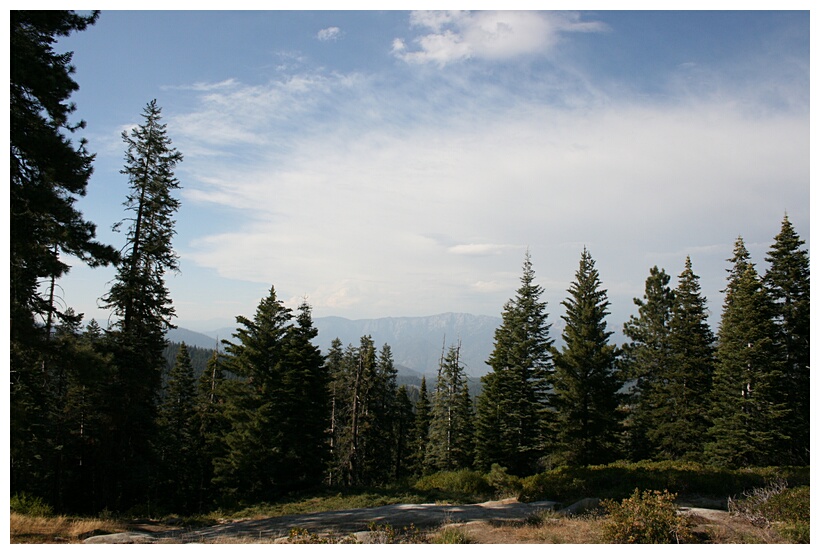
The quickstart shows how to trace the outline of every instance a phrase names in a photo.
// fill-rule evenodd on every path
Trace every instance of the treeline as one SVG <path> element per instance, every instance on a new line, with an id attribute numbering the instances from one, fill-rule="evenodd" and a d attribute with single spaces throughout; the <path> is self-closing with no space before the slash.
<path id="1" fill-rule="evenodd" d="M 40 496 L 59 511 L 94 513 L 104 509 L 145 514 L 201 511 L 226 503 L 271 501 L 287 493 L 321 486 L 352 487 L 383 484 L 443 470 L 502 468 L 519 477 L 560 465 L 581 466 L 620 460 L 694 460 L 725 467 L 809 463 L 809 258 L 787 217 L 767 256 L 770 268 L 760 276 L 740 238 L 731 257 L 719 330 L 714 334 L 707 324 L 706 302 L 689 258 L 674 290 L 664 270 L 652 267 L 635 315 L 625 324 L 626 346 L 612 345 L 606 322 L 609 303 L 592 256 L 585 248 L 564 306 L 563 347 L 555 348 L 546 306 L 527 252 L 519 290 L 505 305 L 478 398 L 470 396 L 458 343 L 442 349 L 436 381 L 415 391 L 399 386 L 389 345 L 376 346 L 367 335 L 355 346 L 335 342 L 325 357 L 311 341 L 316 335 L 309 304 L 286 308 L 272 287 L 252 318 L 238 316 L 236 331 L 221 352 L 213 352 L 197 378 L 188 348 L 181 345 L 170 371 L 165 361 L 166 333 L 175 315 L 164 275 L 179 270 L 172 243 L 179 184 L 173 173 L 183 156 L 171 145 L 156 100 L 146 104 L 142 124 L 123 134 L 127 190 L 124 246 L 118 250 L 95 241 L 95 227 L 73 207 L 91 175 L 93 155 L 66 138 L 82 124 L 70 125 L 71 56 L 53 53 L 53 39 L 94 24 L 98 13 L 11 11 L 10 350 L 10 491 Z M 58 281 L 68 270 L 67 254 L 92 266 L 113 265 L 117 274 L 100 301 L 113 314 L 107 329 L 93 321 L 81 329 L 82 316 L 60 302 Z"/>

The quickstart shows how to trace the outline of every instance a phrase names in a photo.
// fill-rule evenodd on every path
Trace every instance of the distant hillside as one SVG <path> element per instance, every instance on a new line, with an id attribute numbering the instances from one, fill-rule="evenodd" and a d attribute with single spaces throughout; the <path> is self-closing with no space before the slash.
<path id="1" fill-rule="evenodd" d="M 183 328 L 176 328 L 168 331 L 166 336 L 171 343 L 184 343 L 188 346 L 194 346 L 200 348 L 207 349 L 212 351 L 217 345 L 217 340 L 215 337 L 193 331 Z"/>
<path id="2" fill-rule="evenodd" d="M 485 374 L 490 369 L 485 363 L 492 350 L 495 329 L 501 324 L 501 318 L 458 313 L 447 313 L 424 317 L 407 317 L 353 320 L 337 317 L 316 318 L 315 324 L 319 332 L 316 344 L 326 352 L 334 338 L 339 338 L 345 346 L 349 344 L 357 345 L 362 336 L 370 335 L 378 347 L 385 343 L 391 346 L 395 363 L 428 375 L 436 374 L 442 349 L 461 341 L 461 359 L 469 375 L 476 376 Z"/>
<path id="3" fill-rule="evenodd" d="M 461 341 L 461 357 L 468 375 L 475 377 L 485 374 L 490 369 L 485 363 L 492 350 L 495 329 L 501 324 L 501 318 L 458 313 L 446 313 L 424 317 L 405 317 L 353 320 L 337 317 L 324 317 L 313 320 L 319 334 L 315 342 L 326 354 L 334 338 L 339 338 L 344 345 L 358 345 L 362 336 L 370 335 L 379 349 L 385 342 L 391 346 L 395 363 L 402 374 L 420 374 L 435 375 L 442 349 Z M 217 339 L 230 339 L 236 328 L 223 328 L 204 334 L 179 328 L 169 331 L 168 337 L 171 342 L 184 342 L 189 345 L 213 349 Z"/>

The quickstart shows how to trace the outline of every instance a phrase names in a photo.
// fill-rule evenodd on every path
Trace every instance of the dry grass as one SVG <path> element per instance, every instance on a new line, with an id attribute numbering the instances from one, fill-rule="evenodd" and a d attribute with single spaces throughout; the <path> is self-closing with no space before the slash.
<path id="1" fill-rule="evenodd" d="M 107 532 L 120 532 L 125 531 L 125 527 L 121 524 L 114 521 L 89 518 L 81 518 L 61 516 L 32 516 L 19 514 L 11 512 L 10 517 L 10 543 L 77 543 L 96 531 L 103 530 Z"/>

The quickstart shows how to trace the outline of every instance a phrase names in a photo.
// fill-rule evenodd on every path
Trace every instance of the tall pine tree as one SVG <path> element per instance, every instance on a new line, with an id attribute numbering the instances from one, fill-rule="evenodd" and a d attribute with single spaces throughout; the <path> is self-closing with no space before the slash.
<path id="1" fill-rule="evenodd" d="M 763 279 L 764 286 L 772 303 L 773 315 L 776 326 L 776 338 L 784 364 L 783 371 L 788 405 L 793 409 L 787 425 L 791 433 L 789 448 L 789 463 L 808 465 L 809 461 L 810 435 L 810 268 L 808 251 L 803 247 L 804 243 L 800 238 L 786 215 L 782 222 L 781 229 L 769 251 L 766 260 L 770 265 Z"/>
<path id="2" fill-rule="evenodd" d="M 413 405 L 410 399 L 407 385 L 403 384 L 396 390 L 396 398 L 394 403 L 395 411 L 393 419 L 392 470 L 392 479 L 398 480 L 411 474 L 409 459 L 411 451 L 410 447 L 413 436 L 414 422 Z"/>
<path id="3" fill-rule="evenodd" d="M 567 309 L 563 318 L 566 323 L 562 336 L 565 344 L 561 350 L 553 349 L 555 370 L 551 381 L 553 386 L 551 402 L 555 410 L 553 421 L 556 443 L 554 452 L 558 460 L 573 465 L 599 464 L 613 461 L 618 455 L 617 439 L 620 421 L 618 410 L 621 399 L 619 392 L 623 382 L 616 369 L 617 349 L 608 342 L 612 332 L 605 330 L 609 303 L 594 262 L 588 250 L 584 248 L 575 278 L 569 289 L 570 296 L 561 304 Z"/>
<path id="4" fill-rule="evenodd" d="M 224 492 L 251 500 L 272 500 L 282 493 L 318 485 L 324 474 L 327 444 L 324 436 L 330 414 L 327 393 L 328 379 L 321 355 L 310 341 L 316 334 L 308 308 L 303 304 L 294 326 L 292 311 L 277 298 L 275 290 L 272 286 L 269 295 L 260 302 L 253 320 L 240 316 L 236 318 L 240 326 L 234 336 L 236 343 L 226 342 L 226 369 L 241 378 L 225 387 L 227 405 L 225 414 L 231 426 L 224 438 L 225 455 L 215 460 L 215 480 Z"/>
<path id="5" fill-rule="evenodd" d="M 545 450 L 545 416 L 548 372 L 552 369 L 550 327 L 547 322 L 546 303 L 540 300 L 544 289 L 536 283 L 529 250 L 525 255 L 521 284 L 514 298 L 506 303 L 502 316 L 502 325 L 495 331 L 494 348 L 488 361 L 493 371 L 482 377 L 482 392 L 477 400 L 476 429 L 476 464 L 487 471 L 495 462 L 517 475 L 530 474 L 536 470 Z"/>
<path id="6" fill-rule="evenodd" d="M 431 406 L 426 384 L 426 379 L 423 375 L 418 398 L 414 407 L 413 429 L 412 436 L 409 447 L 409 470 L 411 474 L 420 475 L 424 472 L 425 467 L 424 464 L 425 456 L 429 439 L 429 433 L 431 417 Z"/>
<path id="7" fill-rule="evenodd" d="M 660 458 L 699 459 L 702 453 L 703 445 L 707 439 L 706 433 L 710 423 L 708 414 L 715 360 L 714 335 L 708 323 L 707 299 L 701 294 L 699 278 L 693 271 L 691 260 L 687 255 L 684 271 L 680 274 L 675 296 L 670 324 L 669 344 L 672 354 L 672 359 L 665 376 L 667 395 L 663 408 L 659 410 L 652 434 Z"/>
<path id="8" fill-rule="evenodd" d="M 668 401 L 667 375 L 672 354 L 669 342 L 671 313 L 674 301 L 674 294 L 669 286 L 670 276 L 656 266 L 650 269 L 650 274 L 646 281 L 643 299 L 634 298 L 634 302 L 638 309 L 638 316 L 632 316 L 624 326 L 624 334 L 632 340 L 623 347 L 622 365 L 628 377 L 635 381 L 631 393 L 631 411 L 628 423 L 628 449 L 633 459 L 640 460 L 654 457 L 658 450 L 657 442 L 649 438 L 655 432 L 665 406 Z"/>
<path id="9" fill-rule="evenodd" d="M 158 416 L 159 447 L 161 458 L 161 464 L 158 494 L 167 507 L 177 512 L 190 513 L 198 506 L 198 489 L 201 485 L 196 470 L 201 457 L 199 434 L 196 418 L 196 382 L 190 356 L 184 341 L 180 346 L 175 362 L 170 371 L 162 400 L 159 405 Z"/>
<path id="10" fill-rule="evenodd" d="M 10 399 L 10 488 L 12 493 L 22 491 L 40 495 L 59 506 L 59 498 L 51 497 L 55 487 L 51 465 L 64 455 L 58 448 L 60 440 L 51 411 L 60 409 L 62 400 L 55 397 L 58 387 L 51 363 L 71 357 L 51 342 L 55 328 L 62 322 L 69 326 L 78 325 L 82 317 L 59 307 L 56 281 L 70 269 L 62 255 L 68 254 L 92 267 L 114 263 L 118 258 L 116 250 L 95 240 L 96 227 L 77 210 L 76 201 L 86 193 L 94 156 L 87 151 L 85 139 L 73 144 L 70 134 L 84 127 L 84 122 L 71 123 L 70 118 L 76 107 L 68 99 L 79 86 L 73 79 L 72 52 L 59 53 L 53 48 L 59 39 L 84 30 L 97 21 L 98 12 L 82 15 L 69 11 L 40 11 L 12 10 L 9 15 L 10 147 L 9 218 L 7 224 L 9 245 Z"/>
<path id="11" fill-rule="evenodd" d="M 102 299 L 105 307 L 113 309 L 117 320 L 111 335 L 117 375 L 115 379 L 113 400 L 116 434 L 111 461 L 118 470 L 113 484 L 116 498 L 113 505 L 123 507 L 132 502 L 150 502 L 145 493 L 150 490 L 146 485 L 153 477 L 156 463 L 154 445 L 157 398 L 160 390 L 162 372 L 166 362 L 163 353 L 167 342 L 165 337 L 175 313 L 165 279 L 166 273 L 178 271 L 178 255 L 173 251 L 172 241 L 175 231 L 175 215 L 180 203 L 172 194 L 181 187 L 173 172 L 183 156 L 171 145 L 165 124 L 161 123 L 161 110 L 154 99 L 146 107 L 143 113 L 144 123 L 121 135 L 126 145 L 126 164 L 121 173 L 127 176 L 130 188 L 124 204 L 129 216 L 115 227 L 124 223 L 127 227 L 125 253 L 119 265 L 116 277 L 108 292 Z"/>
<path id="12" fill-rule="evenodd" d="M 472 437 L 471 428 L 472 416 L 469 394 L 465 406 L 464 393 L 467 388 L 466 374 L 460 359 L 460 344 L 449 347 L 446 355 L 442 354 L 437 380 L 432 402 L 428 441 L 424 465 L 433 471 L 462 469 L 472 466 Z"/>
<path id="13" fill-rule="evenodd" d="M 225 395 L 226 379 L 223 367 L 224 363 L 222 355 L 216 347 L 206 365 L 205 371 L 200 375 L 197 385 L 196 408 L 195 418 L 199 443 L 200 458 L 192 470 L 196 475 L 199 484 L 197 488 L 196 504 L 200 513 L 216 499 L 215 488 L 212 483 L 214 476 L 214 460 L 224 456 L 224 443 L 222 439 L 230 429 L 230 423 L 225 414 Z"/>
<path id="14" fill-rule="evenodd" d="M 710 462 L 731 467 L 740 467 L 750 465 L 775 465 L 783 460 L 787 439 L 783 423 L 787 420 L 788 412 L 783 393 L 783 373 L 776 342 L 776 332 L 772 316 L 772 306 L 742 239 L 738 238 L 735 245 L 723 307 L 716 352 L 717 360 L 713 386 L 711 414 L 713 426 L 708 430 L 711 440 L 706 446 L 705 453 Z"/>

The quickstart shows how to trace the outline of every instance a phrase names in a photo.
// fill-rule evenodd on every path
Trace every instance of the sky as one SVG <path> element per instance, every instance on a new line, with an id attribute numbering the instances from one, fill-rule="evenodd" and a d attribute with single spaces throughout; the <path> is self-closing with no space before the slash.
<path id="1" fill-rule="evenodd" d="M 167 279 L 179 326 L 203 332 L 233 324 L 237 315 L 251 316 L 271 286 L 291 309 L 307 298 L 315 317 L 338 316 L 354 319 L 459 312 L 498 316 L 519 285 L 527 250 L 552 323 L 558 323 L 584 247 L 590 252 L 610 301 L 609 329 L 619 329 L 632 314 L 652 265 L 664 268 L 675 285 L 689 255 L 716 325 L 734 242 L 741 235 L 760 271 L 785 214 L 809 247 L 810 227 L 809 11 L 600 11 L 519 12 L 341 11 L 103 11 L 95 26 L 59 41 L 57 51 L 72 51 L 79 89 L 71 98 L 95 159 L 93 176 L 78 208 L 98 226 L 98 239 L 121 249 L 126 237 L 110 228 L 125 217 L 122 132 L 140 123 L 146 103 L 156 98 L 172 142 L 185 158 L 175 171 L 182 187 L 174 243 L 181 270 Z M 61 282 L 63 303 L 105 325 L 112 314 L 96 307 L 115 275 L 114 269 L 88 269 L 78 262 Z"/>

